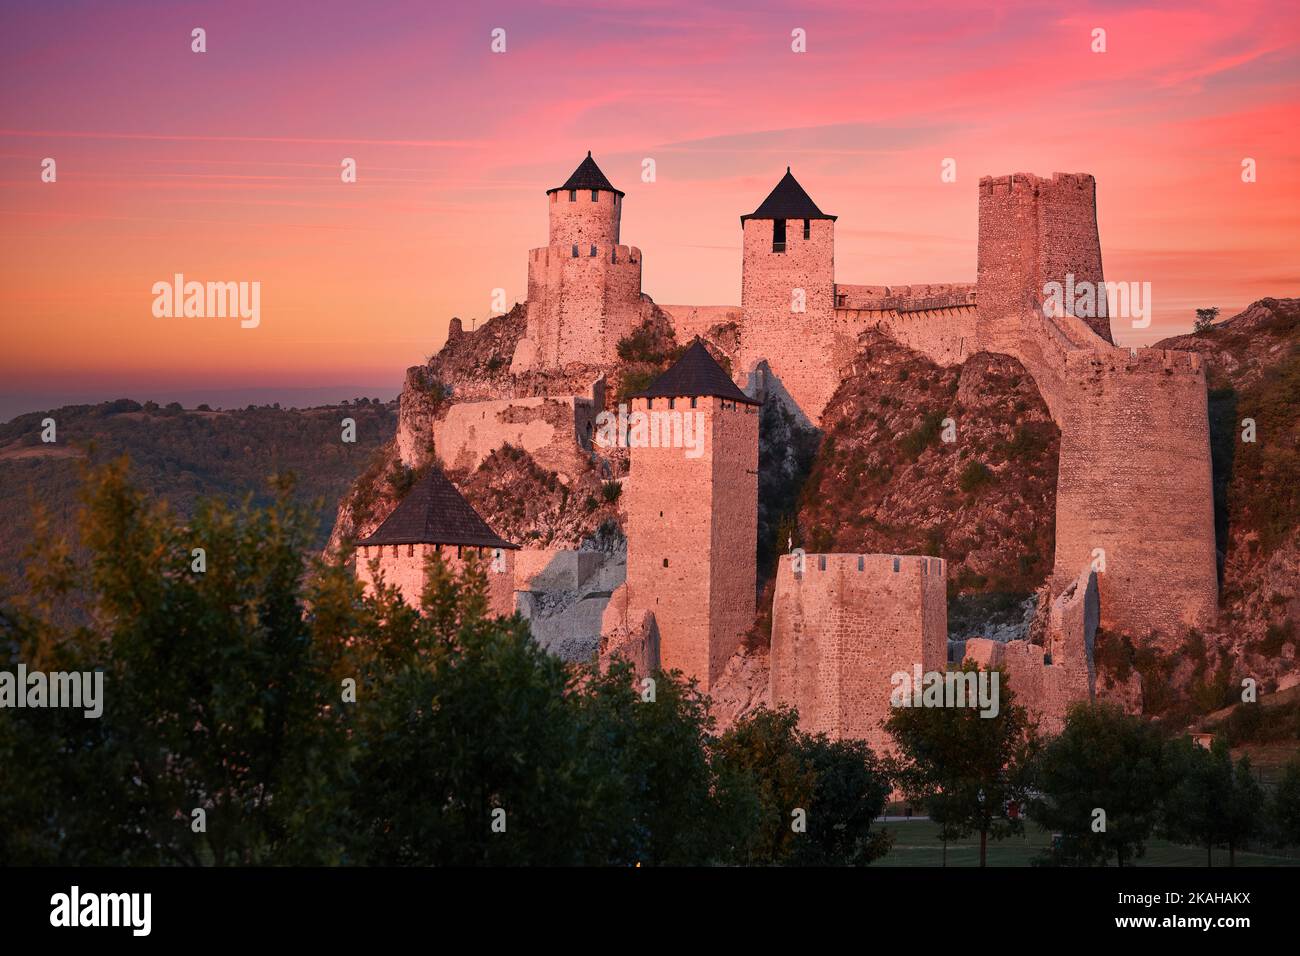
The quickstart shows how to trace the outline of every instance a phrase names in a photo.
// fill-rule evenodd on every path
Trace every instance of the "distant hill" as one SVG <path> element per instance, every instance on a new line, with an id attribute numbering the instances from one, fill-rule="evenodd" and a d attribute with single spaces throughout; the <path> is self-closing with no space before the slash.
<path id="1" fill-rule="evenodd" d="M 303 503 L 320 503 L 316 546 L 323 546 L 332 527 L 337 502 L 380 445 L 390 439 L 397 425 L 397 403 L 380 404 L 363 398 L 354 403 L 293 410 L 264 405 L 235 410 L 187 409 L 121 399 L 94 405 L 76 405 L 24 415 L 0 426 L 0 587 L 20 587 L 23 557 L 33 535 L 33 503 L 39 501 L 49 512 L 54 532 L 71 529 L 75 520 L 83 464 L 129 455 L 135 482 L 187 515 L 200 497 L 213 496 L 235 501 L 250 493 L 259 504 L 271 500 L 267 478 L 287 470 L 298 475 L 297 496 Z M 342 419 L 356 420 L 355 444 L 342 442 Z M 57 442 L 42 443 L 43 419 L 55 420 Z"/>

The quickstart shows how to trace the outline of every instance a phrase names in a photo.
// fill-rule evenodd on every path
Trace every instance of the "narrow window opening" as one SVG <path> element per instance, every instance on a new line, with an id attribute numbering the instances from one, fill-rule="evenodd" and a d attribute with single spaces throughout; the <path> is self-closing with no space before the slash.
<path id="1" fill-rule="evenodd" d="M 597 247 L 594 243 L 590 247 L 590 257 L 595 257 L 597 254 Z"/>
<path id="2" fill-rule="evenodd" d="M 774 220 L 773 231 L 773 252 L 784 252 L 786 247 L 786 220 L 782 219 Z"/>
<path id="3" fill-rule="evenodd" d="M 668 559 L 666 556 L 664 559 L 663 557 L 663 567 L 666 568 L 669 566 Z"/>
<path id="4" fill-rule="evenodd" d="M 569 195 L 569 202 L 576 202 L 577 194 L 577 190 L 570 190 Z"/>
<path id="5" fill-rule="evenodd" d="M 819 571 L 825 571 L 827 566 L 827 559 L 825 554 L 819 556 L 818 567 Z"/>
<path id="6" fill-rule="evenodd" d="M 893 572 L 899 572 L 900 568 L 900 559 L 896 557 L 893 560 Z"/>
<path id="7" fill-rule="evenodd" d="M 572 244 L 572 257 L 577 258 L 579 255 L 579 248 L 577 244 Z"/>
<path id="8" fill-rule="evenodd" d="M 598 202 L 598 190 L 591 190 L 591 202 Z"/>
<path id="9" fill-rule="evenodd" d="M 810 239 L 810 219 L 803 219 L 803 239 L 806 240 Z"/>
<path id="10" fill-rule="evenodd" d="M 697 408 L 697 398 L 692 396 L 690 403 L 690 408 Z"/>

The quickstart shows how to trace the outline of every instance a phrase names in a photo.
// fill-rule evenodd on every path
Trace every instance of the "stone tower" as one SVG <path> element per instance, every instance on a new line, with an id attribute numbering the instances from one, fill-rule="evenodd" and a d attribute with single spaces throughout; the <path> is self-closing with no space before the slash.
<path id="1" fill-rule="evenodd" d="M 627 484 L 627 605 L 653 614 L 658 629 L 660 660 L 664 670 L 680 669 L 707 691 L 716 681 L 747 630 L 753 625 L 755 612 L 759 403 L 740 390 L 697 339 L 677 362 L 644 391 L 633 397 L 628 436 L 632 469 Z"/>
<path id="2" fill-rule="evenodd" d="M 589 153 L 563 185 L 548 190 L 549 222 L 549 245 L 529 251 L 526 332 L 514 354 L 511 372 L 559 368 L 574 362 L 591 365 L 613 362 L 617 357 L 617 343 L 637 326 L 642 318 L 641 255 L 637 248 L 619 245 L 623 193 L 612 185 Z"/>
<path id="3" fill-rule="evenodd" d="M 841 380 L 830 358 L 835 302 L 834 247 L 834 216 L 823 213 L 788 170 L 757 210 L 743 217 L 742 304 L 744 323 L 739 359 L 743 375 L 754 376 L 759 362 L 766 361 L 774 374 L 772 385 L 787 392 L 807 419 L 814 424 Z"/>
<path id="4" fill-rule="evenodd" d="M 436 554 L 452 569 L 458 571 L 473 552 L 488 575 L 488 595 L 491 613 L 504 616 L 514 613 L 514 545 L 497 535 L 437 467 L 433 467 L 410 491 L 373 533 L 357 543 L 356 576 L 369 590 L 380 576 L 387 584 L 398 586 L 405 602 L 418 609 L 426 580 L 426 563 Z"/>
<path id="5" fill-rule="evenodd" d="M 772 616 L 770 683 L 772 705 L 788 704 L 798 708 L 801 728 L 833 737 L 865 739 L 877 755 L 894 750 L 892 740 L 881 725 L 891 714 L 892 674 L 944 672 L 947 654 L 946 563 L 937 557 L 869 554 L 782 555 L 778 567 Z"/>
<path id="6" fill-rule="evenodd" d="M 978 299 L 980 338 L 986 348 L 1017 354 L 1002 347 L 1004 340 L 1020 338 L 1019 316 L 1042 302 L 1044 285 L 1049 282 L 1066 283 L 1069 275 L 1075 287 L 1085 283 L 1105 289 L 1096 213 L 1096 185 L 1092 175 L 1056 173 L 1049 179 L 1023 173 L 979 180 Z M 1095 304 L 1094 315 L 1079 315 L 1080 319 L 1107 344 L 1113 343 L 1104 293 Z"/>

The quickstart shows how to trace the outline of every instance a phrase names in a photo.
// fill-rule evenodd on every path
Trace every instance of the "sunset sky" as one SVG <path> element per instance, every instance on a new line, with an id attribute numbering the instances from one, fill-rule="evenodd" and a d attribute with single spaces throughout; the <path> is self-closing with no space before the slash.
<path id="1" fill-rule="evenodd" d="M 1156 318 L 1150 329 L 1114 328 L 1119 344 L 1140 345 L 1189 328 L 1197 306 L 1218 305 L 1228 316 L 1258 297 L 1300 295 L 1300 15 L 1295 2 L 1189 4 L 894 2 L 708 4 L 697 2 L 463 4 L 445 11 L 428 2 L 120 2 L 6 4 L 0 14 L 0 421 L 21 412 L 122 396 L 231 405 L 308 396 L 395 395 L 404 370 L 440 348 L 450 316 L 482 322 L 498 286 L 512 303 L 525 297 L 526 250 L 546 243 L 546 189 L 561 184 L 589 149 L 615 186 L 626 191 L 621 240 L 644 251 L 644 290 L 660 303 L 739 304 L 741 214 L 752 211 L 789 166 L 822 209 L 836 215 L 836 279 L 863 284 L 975 281 L 977 179 L 1010 172 L 1090 172 L 1096 176 L 1105 277 L 1152 283 Z M 154 318 L 151 287 L 180 271 L 189 279 L 261 282 L 261 326 L 242 330 L 237 319 Z M 358 183 L 340 182 L 342 158 L 357 159 Z M 191 53 L 192 28 L 206 29 L 207 53 Z M 791 52 L 792 29 L 807 30 L 807 53 Z M 57 160 L 57 183 L 41 182 L 43 158 Z M 506 30 L 506 53 L 491 53 L 491 30 Z M 1257 161 L 1258 182 L 1242 183 L 1244 157 Z M 1091 53 L 1093 28 L 1106 30 L 1106 53 Z M 955 158 L 957 182 L 941 182 L 940 163 Z M 657 181 L 641 182 L 643 158 L 656 161 Z"/>

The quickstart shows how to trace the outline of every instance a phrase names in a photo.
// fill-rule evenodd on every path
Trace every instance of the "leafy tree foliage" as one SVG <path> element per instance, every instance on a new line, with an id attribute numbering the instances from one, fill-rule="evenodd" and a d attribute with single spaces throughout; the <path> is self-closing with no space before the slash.
<path id="1" fill-rule="evenodd" d="M 1264 793 L 1254 777 L 1249 758 L 1244 755 L 1234 767 L 1226 741 L 1221 737 L 1216 737 L 1209 751 L 1186 738 L 1173 741 L 1168 750 L 1169 784 L 1164 801 L 1164 826 L 1171 837 L 1206 846 L 1208 865 L 1212 865 L 1212 850 L 1215 845 L 1227 845 L 1231 865 L 1235 865 L 1235 849 L 1259 834 L 1263 827 Z"/>
<path id="2" fill-rule="evenodd" d="M 521 619 L 489 616 L 485 570 L 471 561 L 457 574 L 435 559 L 419 612 L 383 583 L 366 595 L 343 560 L 310 558 L 313 528 L 288 479 L 277 481 L 272 505 L 200 503 L 187 520 L 130 485 L 124 462 L 91 471 L 77 542 L 49 535 L 29 563 L 28 591 L 0 604 L 0 668 L 104 672 L 104 707 L 98 720 L 66 707 L 0 710 L 0 863 L 184 865 L 315 864 L 452 865 L 575 864 L 866 863 L 885 849 L 869 826 L 883 805 L 885 785 L 867 748 L 798 734 L 792 712 L 769 724 L 765 715 L 718 739 L 701 694 L 678 674 L 655 674 L 645 686 L 623 665 L 603 672 L 567 666 L 538 647 Z M 810 829 L 797 840 L 777 840 L 767 812 L 792 800 L 809 811 Z"/>
<path id="3" fill-rule="evenodd" d="M 885 725 L 897 743 L 900 752 L 893 765 L 894 777 L 910 800 L 923 805 L 948 839 L 980 834 L 980 866 L 987 865 L 987 842 L 1023 832 L 1023 815 L 1011 808 L 1026 805 L 1030 766 L 1039 743 L 1025 707 L 1017 704 L 1002 670 L 995 670 L 999 684 L 999 704 L 996 715 L 982 717 L 980 708 L 969 706 L 920 707 L 896 707 Z M 969 660 L 962 665 L 962 673 L 979 673 L 979 668 Z"/>
<path id="4" fill-rule="evenodd" d="M 1112 856 L 1120 867 L 1144 854 L 1145 844 L 1157 823 L 1161 797 L 1164 787 L 1163 738 L 1151 723 L 1113 706 L 1079 704 L 1069 709 L 1063 731 L 1044 746 L 1034 767 L 1033 780 L 1037 796 L 1030 802 L 1030 815 L 1045 827 L 1062 833 L 1063 861 L 1079 865 L 1104 865 Z M 1095 810 L 1104 810 L 1104 831 L 1095 831 Z"/>

